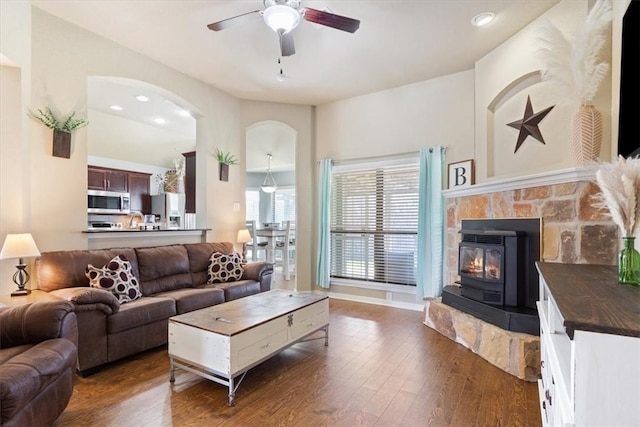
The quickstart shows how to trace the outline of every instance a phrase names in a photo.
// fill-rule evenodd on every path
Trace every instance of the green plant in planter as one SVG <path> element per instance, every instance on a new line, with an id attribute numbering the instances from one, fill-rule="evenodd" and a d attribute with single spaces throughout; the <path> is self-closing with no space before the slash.
<path id="1" fill-rule="evenodd" d="M 53 150 L 52 155 L 55 157 L 70 158 L 71 150 L 71 132 L 81 128 L 89 124 L 88 120 L 74 118 L 76 113 L 72 112 L 67 118 L 59 119 L 55 116 L 49 107 L 37 110 L 37 114 L 32 112 L 30 113 L 31 117 L 48 127 L 54 130 L 53 135 Z"/>
<path id="2" fill-rule="evenodd" d="M 216 149 L 216 154 L 218 162 L 222 164 L 229 165 L 234 165 L 238 164 L 238 160 L 234 155 L 229 152 L 226 153 L 220 150 L 221 149 Z"/>
<path id="3" fill-rule="evenodd" d="M 54 115 L 49 107 L 43 109 L 45 110 L 39 109 L 37 114 L 31 113 L 32 117 L 51 129 L 69 133 L 86 126 L 90 123 L 84 119 L 74 119 L 76 112 L 72 112 L 70 115 L 63 119 L 59 119 Z"/>
<path id="4" fill-rule="evenodd" d="M 219 163 L 219 179 L 222 181 L 228 181 L 229 175 L 229 165 L 234 165 L 238 164 L 238 159 L 233 155 L 229 152 L 226 153 L 217 148 L 216 151 L 216 156 Z"/>

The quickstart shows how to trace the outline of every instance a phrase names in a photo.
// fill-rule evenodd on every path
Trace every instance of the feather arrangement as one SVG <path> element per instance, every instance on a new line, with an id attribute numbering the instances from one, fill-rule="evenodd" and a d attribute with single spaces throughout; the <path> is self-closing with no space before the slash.
<path id="1" fill-rule="evenodd" d="M 606 42 L 606 32 L 612 19 L 612 11 L 611 0 L 597 0 L 582 27 L 576 32 L 573 42 L 569 41 L 557 27 L 547 20 L 542 21 L 539 28 L 538 40 L 541 45 L 539 51 L 544 67 L 541 71 L 542 79 L 556 84 L 559 93 L 565 102 L 575 107 L 588 104 L 594 97 L 600 84 L 609 70 L 609 65 L 599 59 L 600 53 Z"/>
<path id="2" fill-rule="evenodd" d="M 596 173 L 596 179 L 601 191 L 596 197 L 595 207 L 608 209 L 610 217 L 620 228 L 624 237 L 633 237 L 640 229 L 640 157 L 626 159 L 620 156 L 616 162 L 602 164 Z"/>

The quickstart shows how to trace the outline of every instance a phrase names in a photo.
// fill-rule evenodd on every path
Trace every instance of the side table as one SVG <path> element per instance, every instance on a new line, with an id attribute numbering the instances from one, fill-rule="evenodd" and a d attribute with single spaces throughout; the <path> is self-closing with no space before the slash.
<path id="1" fill-rule="evenodd" d="M 16 306 L 25 304 L 29 303 L 38 302 L 60 300 L 60 298 L 56 296 L 50 294 L 50 293 L 38 290 L 32 290 L 31 293 L 25 296 L 11 296 L 7 294 L 0 295 L 0 306 Z"/>

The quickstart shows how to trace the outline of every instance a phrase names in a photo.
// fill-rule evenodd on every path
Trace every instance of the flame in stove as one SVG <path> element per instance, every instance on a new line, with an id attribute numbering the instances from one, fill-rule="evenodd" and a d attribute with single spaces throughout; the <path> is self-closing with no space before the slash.
<path id="1" fill-rule="evenodd" d="M 462 271 L 464 274 L 478 275 L 482 276 L 483 270 L 483 261 L 482 257 L 476 257 L 471 259 L 463 266 Z"/>
<path id="2" fill-rule="evenodd" d="M 498 280 L 499 278 L 499 269 L 498 265 L 494 264 L 489 264 L 486 266 L 485 273 L 485 277 L 488 279 Z"/>

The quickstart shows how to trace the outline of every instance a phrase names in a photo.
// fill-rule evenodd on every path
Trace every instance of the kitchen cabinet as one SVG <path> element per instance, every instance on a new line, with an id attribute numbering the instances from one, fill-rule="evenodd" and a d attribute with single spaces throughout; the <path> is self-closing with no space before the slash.
<path id="1" fill-rule="evenodd" d="M 622 285 L 617 282 L 617 266 L 546 263 L 536 263 L 540 274 L 540 292 L 537 306 L 540 319 L 541 357 L 541 378 L 538 385 L 543 426 L 640 426 L 639 392 L 640 376 L 640 318 L 637 311 L 640 306 L 640 288 L 632 285 Z"/>
<path id="2" fill-rule="evenodd" d="M 128 192 L 128 173 L 125 171 L 113 169 L 88 166 L 88 189 L 95 190 L 121 192 Z"/>
<path id="3" fill-rule="evenodd" d="M 121 192 L 126 192 L 130 193 L 130 211 L 139 211 L 145 214 L 151 214 L 150 180 L 151 174 L 146 173 L 106 168 L 95 166 L 88 166 L 88 190 L 95 190 Z"/>
<path id="4" fill-rule="evenodd" d="M 185 213 L 196 213 L 196 151 L 191 152 L 183 153 L 185 160 Z"/>
<path id="5" fill-rule="evenodd" d="M 151 214 L 150 179 L 151 174 L 136 172 L 128 172 L 128 187 L 130 195 L 130 207 L 131 211 L 138 211 L 144 214 Z"/>

